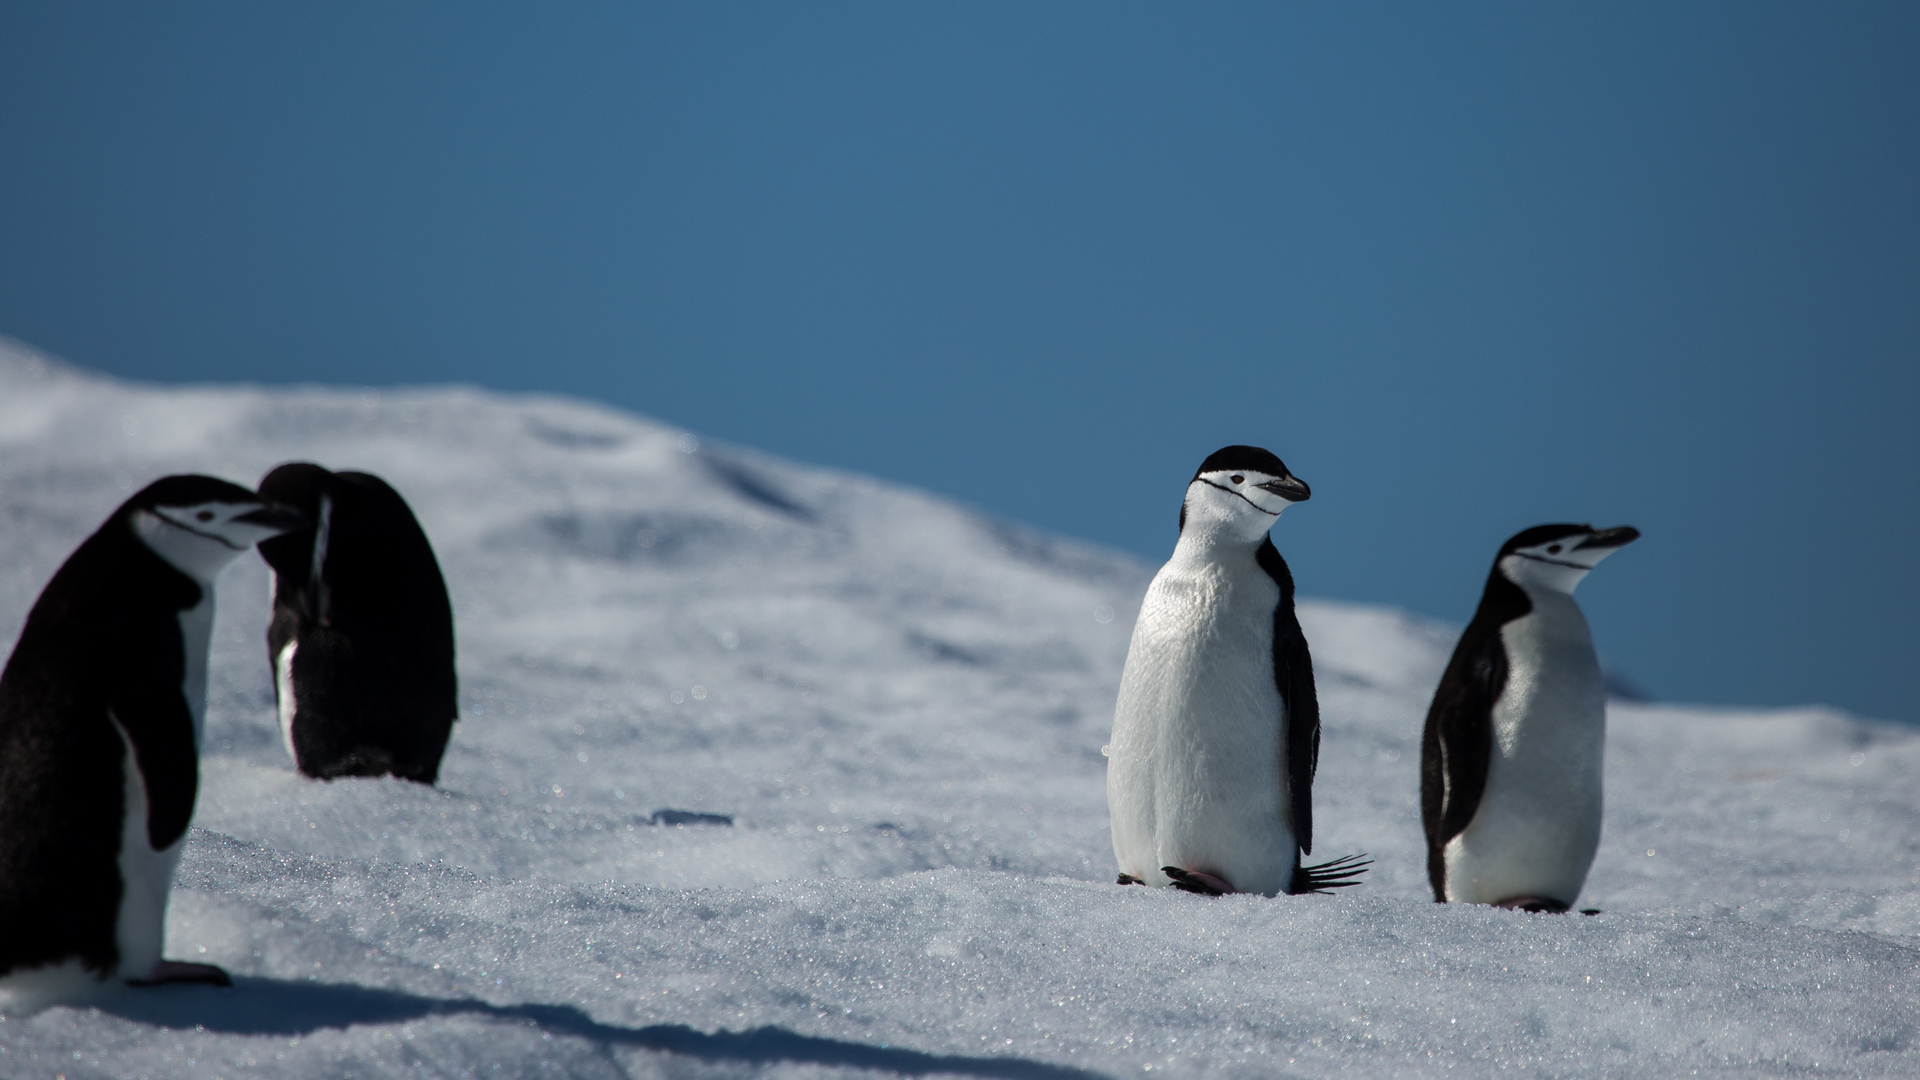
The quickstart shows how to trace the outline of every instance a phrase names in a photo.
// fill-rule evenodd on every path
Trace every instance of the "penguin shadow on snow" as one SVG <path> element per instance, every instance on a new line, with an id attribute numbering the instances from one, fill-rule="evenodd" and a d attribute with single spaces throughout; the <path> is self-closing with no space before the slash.
<path id="1" fill-rule="evenodd" d="M 133 1022 L 171 1029 L 195 1028 L 218 1034 L 289 1037 L 364 1024 L 391 1024 L 434 1017 L 475 1016 L 533 1027 L 551 1035 L 584 1039 L 605 1046 L 656 1050 L 709 1061 L 754 1064 L 796 1063 L 883 1070 L 902 1075 L 948 1074 L 1008 1080 L 1097 1080 L 1104 1073 L 1020 1058 L 935 1054 L 808 1035 L 771 1025 L 740 1032 L 721 1030 L 710 1034 L 680 1023 L 629 1027 L 598 1022 L 574 1006 L 538 1004 L 496 1005 L 473 998 L 436 998 L 381 988 L 240 976 L 231 990 L 184 986 L 160 990 L 118 992 L 94 1004 L 102 1012 Z"/>

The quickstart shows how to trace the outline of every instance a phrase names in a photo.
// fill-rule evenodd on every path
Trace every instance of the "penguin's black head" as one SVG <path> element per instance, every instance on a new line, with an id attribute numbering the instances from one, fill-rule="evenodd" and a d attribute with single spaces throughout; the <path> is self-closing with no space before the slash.
<path id="1" fill-rule="evenodd" d="M 1181 530 L 1184 535 L 1191 522 L 1257 543 L 1287 506 L 1310 499 L 1309 486 L 1292 475 L 1280 458 L 1260 447 L 1237 445 L 1215 451 L 1202 463 L 1188 487 L 1181 514 Z"/>
<path id="2" fill-rule="evenodd" d="M 293 462 L 276 466 L 261 479 L 259 490 L 262 498 L 298 509 L 308 519 L 305 527 L 265 541 L 260 546 L 261 555 L 276 573 L 298 584 L 317 578 L 326 553 L 319 534 L 328 530 L 332 513 L 332 493 L 337 481 L 334 473 L 319 465 L 305 462 Z"/>
<path id="3" fill-rule="evenodd" d="M 292 462 L 277 466 L 263 477 L 259 485 L 259 493 L 263 498 L 300 509 L 311 519 L 316 517 L 320 500 L 330 490 L 335 478 L 332 472 L 319 465 L 305 462 Z"/>
<path id="4" fill-rule="evenodd" d="M 182 572 L 206 584 L 234 558 L 258 542 L 307 523 L 305 516 L 287 507 L 268 501 L 238 484 L 203 475 L 173 475 L 155 481 L 123 503 L 113 518 L 132 530 L 144 544 Z"/>
<path id="5" fill-rule="evenodd" d="M 1639 531 L 1628 526 L 1600 530 L 1585 524 L 1551 524 L 1532 527 L 1512 536 L 1500 549 L 1495 565 L 1500 573 L 1518 585 L 1570 594 L 1591 569 L 1610 554 L 1639 537 Z"/>

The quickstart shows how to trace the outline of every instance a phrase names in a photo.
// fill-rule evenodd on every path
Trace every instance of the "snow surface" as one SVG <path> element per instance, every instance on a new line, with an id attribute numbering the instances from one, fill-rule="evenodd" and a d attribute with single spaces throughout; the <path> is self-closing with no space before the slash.
<path id="1" fill-rule="evenodd" d="M 169 915 L 169 956 L 224 964 L 237 986 L 131 991 L 0 1021 L 0 1076 L 814 1077 L 885 1072 L 979 1077 L 1920 1075 L 1920 736 L 1819 708 L 1756 712 L 1613 702 L 1604 840 L 1583 901 L 1602 916 L 1541 916 L 1428 902 L 1417 813 L 1418 727 L 1456 631 L 1377 606 L 1304 604 L 1327 725 L 1316 799 L 1317 857 L 1368 851 L 1379 861 L 1364 885 L 1341 896 L 1215 899 L 1113 884 L 1101 753 L 1131 621 L 1151 568 L 1125 557 L 1023 529 L 920 492 L 705 443 L 672 427 L 576 401 L 445 388 L 404 391 L 141 386 L 99 378 L 0 344 L 0 643 L 8 648 L 38 591 L 69 551 L 135 487 L 165 472 L 205 471 L 247 483 L 290 458 L 379 472 L 408 496 L 438 549 L 457 609 L 462 712 L 437 790 L 392 780 L 306 781 L 294 775 L 276 727 L 265 643 L 265 567 L 248 558 L 221 579 L 202 795 Z M 732 816 L 733 824 L 654 824 L 661 809 Z"/>

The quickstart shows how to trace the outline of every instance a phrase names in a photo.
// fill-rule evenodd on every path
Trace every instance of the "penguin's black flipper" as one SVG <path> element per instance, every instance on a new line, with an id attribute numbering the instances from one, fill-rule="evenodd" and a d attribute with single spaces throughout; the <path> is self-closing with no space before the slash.
<path id="1" fill-rule="evenodd" d="M 1331 890 L 1359 884 L 1359 876 L 1365 874 L 1373 861 L 1362 855 L 1351 855 L 1310 866 L 1297 866 L 1288 892 L 1293 895 L 1318 893 L 1325 894 Z"/>
<path id="2" fill-rule="evenodd" d="M 180 629 L 179 612 L 193 608 L 203 600 L 202 588 L 130 536 L 108 533 L 103 526 L 104 538 L 112 542 L 114 560 L 129 569 L 115 587 L 119 597 L 139 595 L 141 602 L 102 620 L 109 628 L 97 645 L 102 654 L 116 658 L 104 688 L 108 716 L 130 746 L 146 792 L 148 844 L 156 851 L 171 847 L 187 830 L 197 798 L 198 761 L 193 714 L 182 689 L 186 677 L 185 642 Z"/>
<path id="3" fill-rule="evenodd" d="M 1493 744 L 1492 712 L 1508 681 L 1509 665 L 1500 630 L 1506 623 L 1526 615 L 1533 606 L 1523 590 L 1502 575 L 1496 567 L 1489 579 L 1479 608 L 1460 638 L 1433 698 L 1423 733 L 1421 780 L 1422 820 L 1428 843 L 1428 875 L 1436 902 L 1446 901 L 1444 850 L 1450 840 L 1465 830 L 1476 814 L 1484 791 Z"/>
<path id="4" fill-rule="evenodd" d="M 1256 561 L 1272 578 L 1282 594 L 1275 611 L 1273 631 L 1273 666 L 1276 683 L 1285 711 L 1286 725 L 1287 793 L 1290 822 L 1299 851 L 1310 855 L 1312 843 L 1312 784 L 1316 774 L 1321 730 L 1310 650 L 1294 609 L 1295 586 L 1289 569 L 1269 536 L 1256 551 Z"/>

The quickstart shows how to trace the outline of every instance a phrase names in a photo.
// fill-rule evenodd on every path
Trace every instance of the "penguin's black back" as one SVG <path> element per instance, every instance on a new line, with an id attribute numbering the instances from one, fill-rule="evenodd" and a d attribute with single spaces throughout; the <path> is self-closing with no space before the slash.
<path id="1" fill-rule="evenodd" d="M 146 783 L 148 840 L 156 850 L 170 846 L 185 833 L 196 799 L 198 763 L 190 708 L 185 698 L 186 654 L 179 614 L 201 603 L 202 588 L 143 544 L 129 528 L 130 510 L 125 506 L 70 556 L 36 600 L 0 680 L 0 929 L 0 973 L 75 958 L 104 978 L 119 964 L 115 932 L 122 891 L 118 862 L 125 809 L 125 745 L 113 721 L 125 729 Z"/>
<path id="2" fill-rule="evenodd" d="M 319 523 L 323 496 L 328 502 L 324 557 L 318 580 L 312 574 L 318 527 L 264 541 L 259 548 L 276 575 L 274 614 L 268 631 L 269 659 L 275 663 L 288 642 L 298 642 L 293 665 L 297 708 L 292 737 L 300 771 L 319 778 L 388 774 L 432 784 L 457 714 L 453 619 L 444 581 L 429 541 L 403 498 L 379 477 L 357 472 L 332 473 L 316 465 L 296 463 L 275 468 L 260 484 L 263 497 L 297 507 Z"/>
<path id="3" fill-rule="evenodd" d="M 1280 597 L 1274 613 L 1273 640 L 1273 671 L 1287 720 L 1286 745 L 1288 768 L 1288 789 L 1293 829 L 1299 853 L 1312 853 L 1312 810 L 1311 789 L 1317 766 L 1320 737 L 1320 720 L 1309 648 L 1296 614 L 1294 602 L 1295 584 L 1287 565 L 1269 536 L 1263 540 L 1255 559 L 1279 587 Z"/>
<path id="4" fill-rule="evenodd" d="M 1433 698 L 1423 732 L 1421 786 L 1423 824 L 1428 844 L 1428 876 L 1437 903 L 1446 900 L 1444 849 L 1449 841 L 1467 828 L 1477 812 L 1484 791 L 1492 750 L 1492 712 L 1508 681 L 1509 667 L 1501 627 L 1528 614 L 1533 607 L 1524 590 L 1500 573 L 1497 557 L 1476 612 L 1461 636 Z M 1500 553 L 1503 557 L 1516 545 L 1511 539 Z"/>

